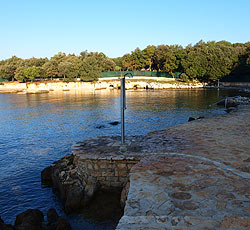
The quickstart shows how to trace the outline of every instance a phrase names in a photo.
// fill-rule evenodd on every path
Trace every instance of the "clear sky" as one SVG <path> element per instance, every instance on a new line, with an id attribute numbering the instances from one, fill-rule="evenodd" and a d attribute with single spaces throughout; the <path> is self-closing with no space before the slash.
<path id="1" fill-rule="evenodd" d="M 209 41 L 213 40 L 217 41 L 222 40 L 226 40 L 233 43 L 250 41 L 250 0 L 87 0 L 0 0 L 0 60 L 8 58 L 14 55 L 22 58 L 39 57 L 50 57 L 59 52 L 74 53 L 77 55 L 83 50 L 103 52 L 110 57 L 116 57 L 129 53 L 136 48 L 144 49 L 148 45 L 173 44 L 177 44 L 185 46 L 189 44 L 194 44 L 200 40 Z"/>

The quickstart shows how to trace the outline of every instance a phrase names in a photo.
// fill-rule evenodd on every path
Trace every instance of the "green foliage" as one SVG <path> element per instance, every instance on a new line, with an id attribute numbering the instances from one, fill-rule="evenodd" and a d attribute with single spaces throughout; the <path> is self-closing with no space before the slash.
<path id="1" fill-rule="evenodd" d="M 0 67 L 0 77 L 1 77 L 7 80 L 14 80 L 15 72 L 18 67 L 22 65 L 22 59 L 19 58 L 15 56 L 14 56 L 9 59 L 4 60 L 1 64 Z"/>
<path id="2" fill-rule="evenodd" d="M 84 81 L 93 81 L 99 78 L 101 72 L 115 71 L 139 71 L 143 70 L 158 72 L 167 72 L 174 77 L 178 73 L 182 73 L 182 80 L 191 79 L 198 79 L 202 81 L 214 81 L 229 75 L 250 75 L 250 42 L 244 43 L 236 43 L 232 44 L 226 41 L 221 41 L 217 42 L 213 41 L 205 42 L 201 40 L 193 46 L 189 45 L 184 48 L 178 45 L 160 45 L 156 46 L 150 45 L 142 50 L 137 48 L 129 54 L 125 54 L 124 56 L 111 59 L 102 53 L 94 52 L 82 51 L 79 56 L 72 54 L 67 55 L 61 52 L 57 53 L 51 58 L 36 58 L 22 59 L 15 56 L 5 60 L 0 61 L 0 78 L 7 80 L 17 80 L 21 81 L 34 80 L 34 78 L 42 78 L 47 79 L 60 78 L 69 81 L 74 81 L 77 77 Z"/>
<path id="3" fill-rule="evenodd" d="M 183 72 L 180 76 L 181 81 L 186 82 L 186 83 L 189 82 L 189 77 L 184 73 Z"/>
<path id="4" fill-rule="evenodd" d="M 85 58 L 80 67 L 80 72 L 79 70 L 80 75 L 80 79 L 83 81 L 92 81 L 97 80 L 100 75 L 102 69 L 96 58 L 92 56 L 88 56 L 90 57 Z"/>
<path id="5" fill-rule="evenodd" d="M 35 78 L 36 77 L 40 77 L 40 73 L 41 71 L 39 67 L 33 66 L 32 67 L 28 67 L 24 68 L 25 67 L 19 67 L 16 72 L 15 77 L 16 80 L 23 82 L 29 80 L 33 81 Z"/>

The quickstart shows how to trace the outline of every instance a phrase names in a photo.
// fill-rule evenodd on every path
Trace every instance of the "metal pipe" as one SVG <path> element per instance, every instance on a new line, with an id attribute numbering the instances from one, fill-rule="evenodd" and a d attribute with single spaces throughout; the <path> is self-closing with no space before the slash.
<path id="1" fill-rule="evenodd" d="M 121 103 L 121 144 L 124 145 L 125 143 L 125 111 L 126 107 L 125 98 L 125 77 L 122 77 L 121 80 L 121 101 L 120 99 Z"/>
<path id="2" fill-rule="evenodd" d="M 128 74 L 129 77 L 133 77 L 134 76 L 130 73 L 126 73 L 123 77 L 121 73 L 121 95 L 120 99 L 121 105 L 121 145 L 125 146 L 125 115 L 126 103 L 125 86 L 125 78 Z"/>

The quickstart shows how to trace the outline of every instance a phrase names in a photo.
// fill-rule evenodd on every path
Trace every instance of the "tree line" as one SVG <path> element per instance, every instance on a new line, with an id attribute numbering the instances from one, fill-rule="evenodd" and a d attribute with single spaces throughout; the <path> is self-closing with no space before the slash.
<path id="1" fill-rule="evenodd" d="M 0 61 L 0 77 L 9 80 L 15 80 L 23 82 L 37 78 L 42 79 L 62 78 L 68 81 L 73 81 L 79 78 L 83 81 L 94 81 L 99 77 L 101 72 L 114 71 L 128 71 L 135 70 L 162 71 L 167 72 L 173 75 L 177 72 L 181 73 L 180 77 L 184 80 L 193 79 L 197 79 L 201 81 L 211 81 L 219 79 L 229 75 L 250 75 L 250 42 L 244 43 L 232 43 L 225 41 L 221 41 L 217 42 L 213 41 L 205 42 L 201 40 L 194 45 L 188 45 L 185 48 L 179 45 L 148 45 L 145 49 L 141 50 L 137 48 L 129 54 L 125 54 L 124 56 L 115 58 L 108 58 L 104 53 L 82 51 L 79 56 L 72 54 L 59 53 L 50 58 L 36 58 L 22 59 L 15 56 L 5 60 Z"/>
<path id="2" fill-rule="evenodd" d="M 67 55 L 64 53 L 60 52 L 49 59 L 47 58 L 37 58 L 33 57 L 28 59 L 22 59 L 15 56 L 0 62 L 0 77 L 4 79 L 11 80 L 16 80 L 22 82 L 31 81 L 35 79 L 44 80 L 56 78 L 61 78 L 67 81 L 73 81 L 79 78 L 83 81 L 92 81 L 97 79 L 102 71 L 111 71 L 115 69 L 115 62 L 111 59 L 107 57 L 103 53 L 82 51 L 79 56 L 72 54 Z"/>

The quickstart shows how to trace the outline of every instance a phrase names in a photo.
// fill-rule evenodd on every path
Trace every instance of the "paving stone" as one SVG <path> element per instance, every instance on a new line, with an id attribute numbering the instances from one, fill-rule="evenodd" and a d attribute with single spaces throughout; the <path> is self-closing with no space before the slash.
<path id="1" fill-rule="evenodd" d="M 126 152 L 120 152 L 119 145 L 120 137 L 101 137 L 93 138 L 77 144 L 72 150 L 73 154 L 85 158 L 96 159 L 121 160 L 130 158 L 140 162 L 131 168 L 130 177 L 130 186 L 123 216 L 116 229 L 201 229 L 250 229 L 250 129 L 250 105 L 241 105 L 237 110 L 225 115 L 197 120 L 164 130 L 151 132 L 144 136 L 127 136 L 126 139 L 128 144 Z"/>

